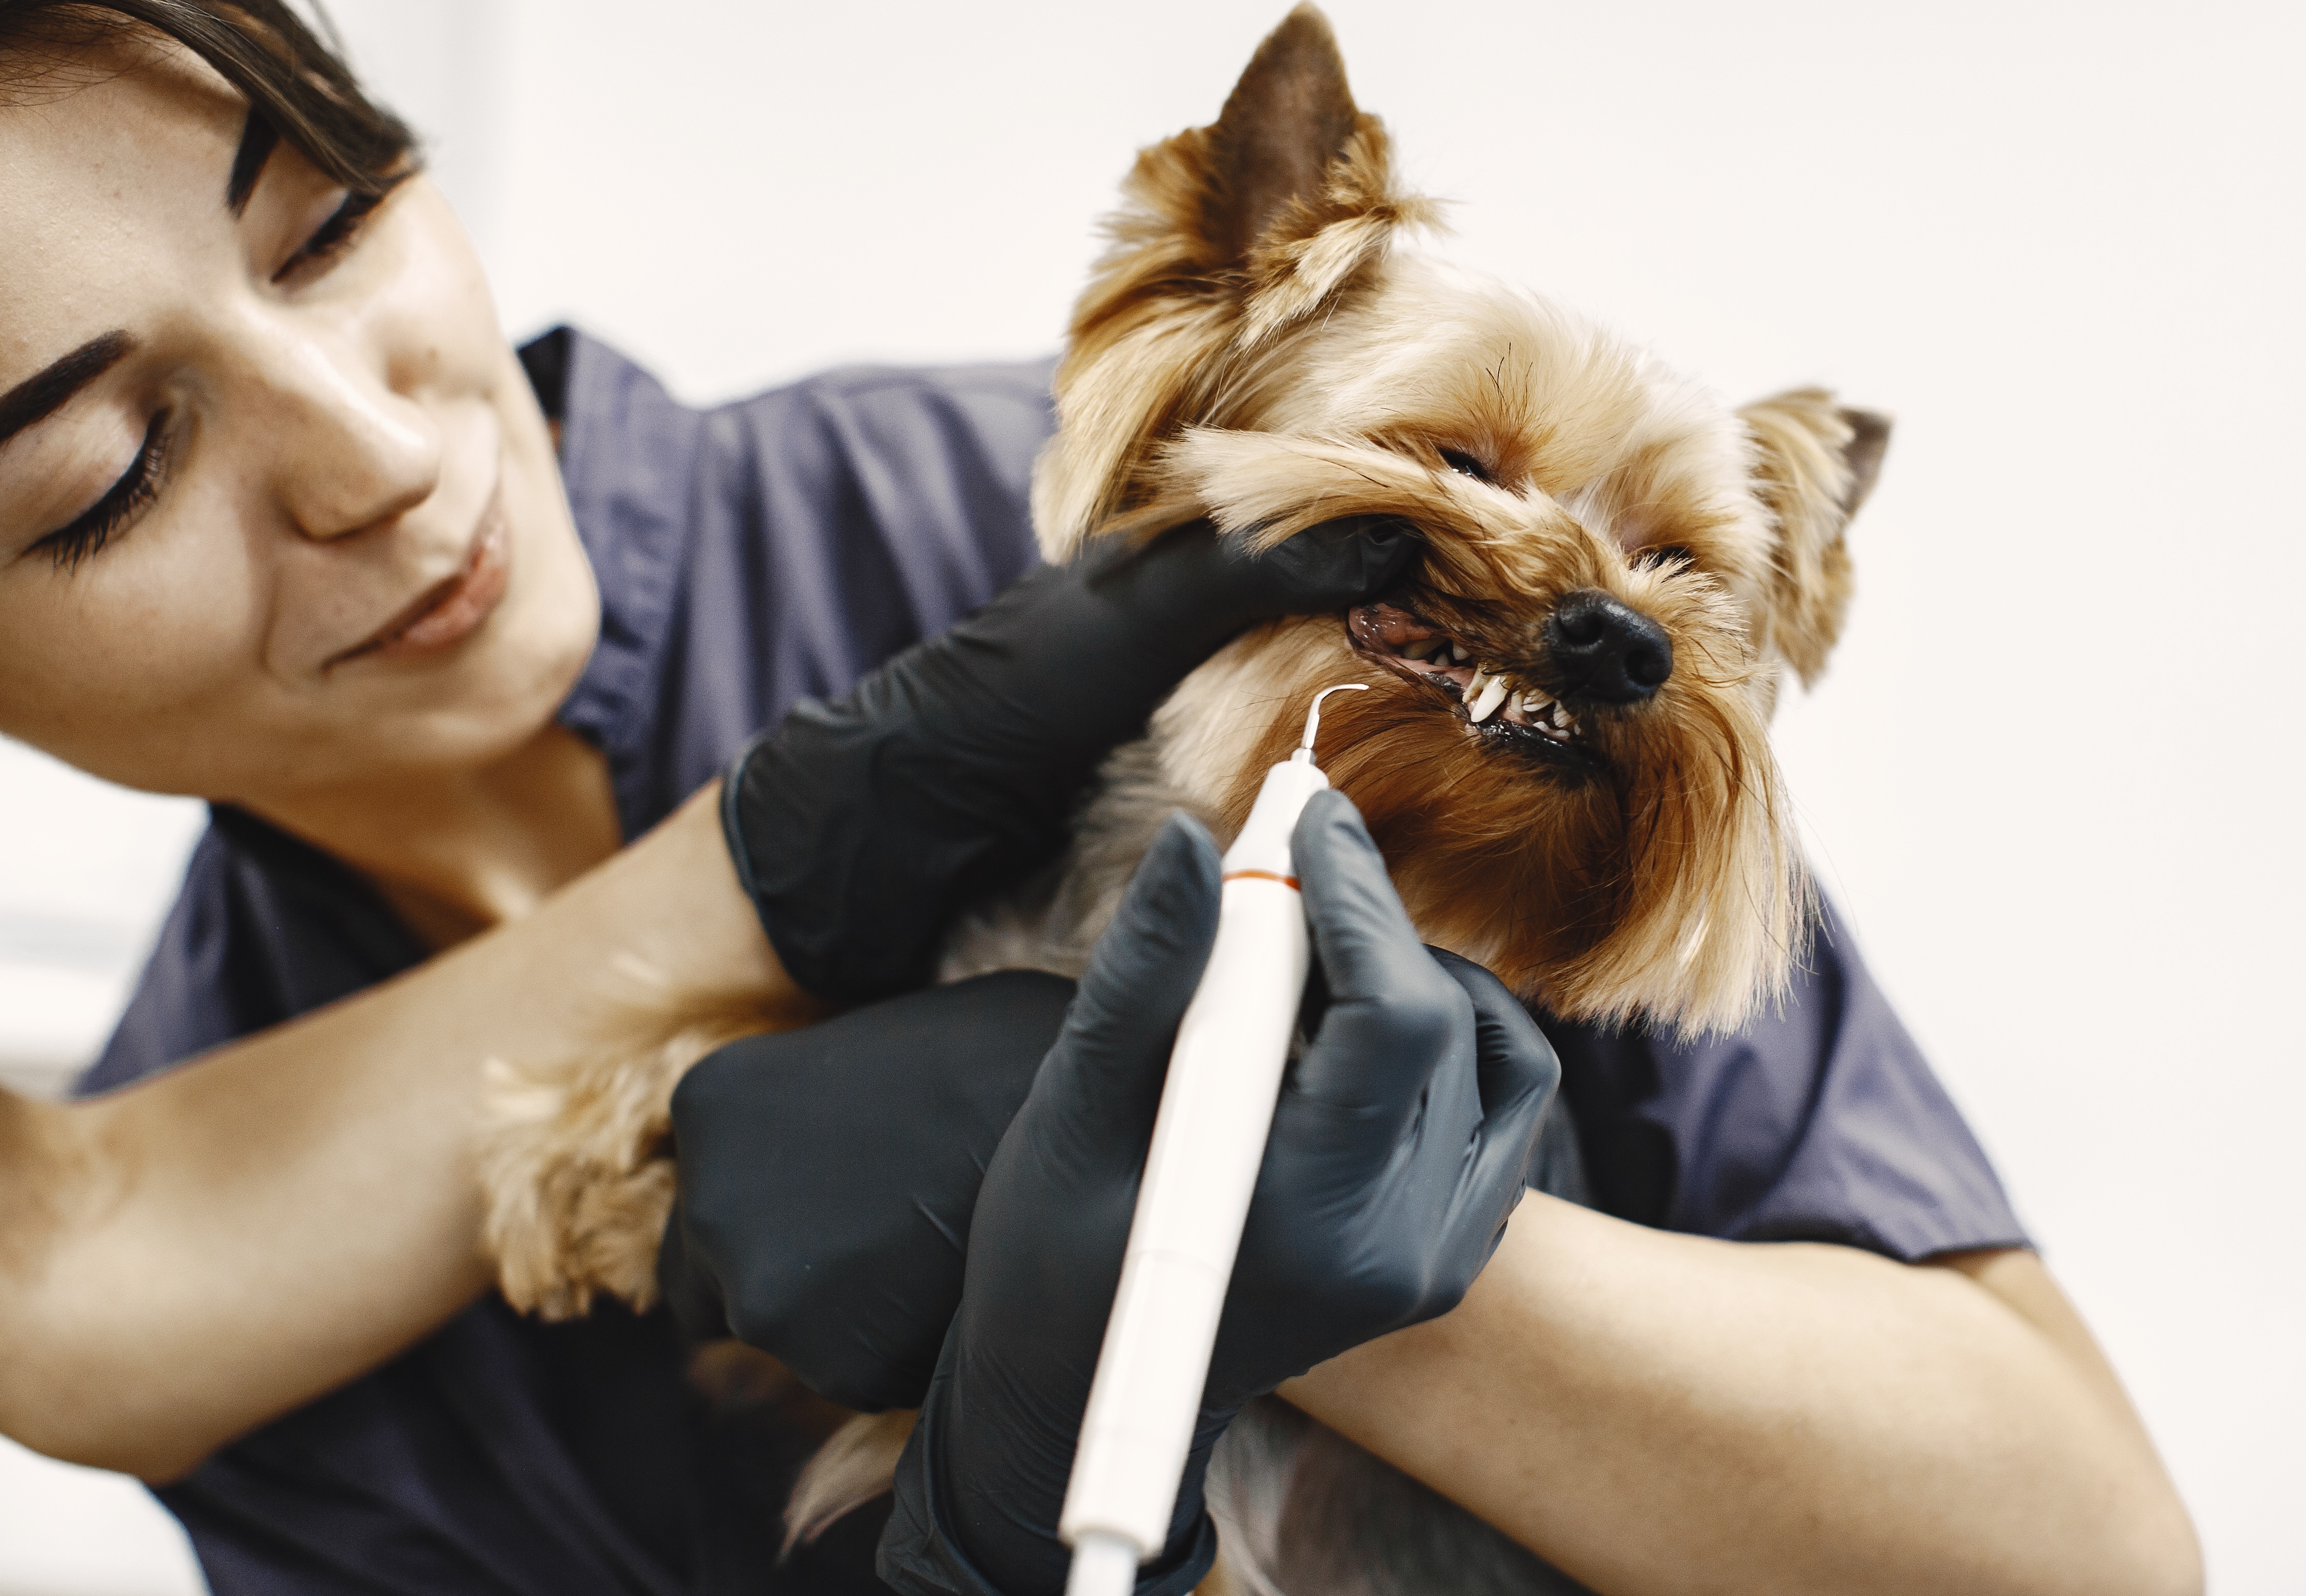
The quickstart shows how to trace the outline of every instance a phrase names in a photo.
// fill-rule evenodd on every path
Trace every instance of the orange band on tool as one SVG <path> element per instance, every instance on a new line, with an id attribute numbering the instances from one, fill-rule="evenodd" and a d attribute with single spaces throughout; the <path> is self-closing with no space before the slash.
<path id="1" fill-rule="evenodd" d="M 1243 879 L 1255 879 L 1277 882 L 1293 890 L 1301 890 L 1299 878 L 1260 869 L 1243 869 L 1225 874 L 1221 878 L 1221 883 Z"/>

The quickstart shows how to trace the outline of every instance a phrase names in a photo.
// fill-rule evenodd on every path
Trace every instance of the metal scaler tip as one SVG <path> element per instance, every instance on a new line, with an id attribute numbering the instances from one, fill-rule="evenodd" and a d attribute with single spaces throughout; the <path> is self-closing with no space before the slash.
<path id="1" fill-rule="evenodd" d="M 1369 691 L 1368 684 L 1339 684 L 1324 689 L 1316 695 L 1310 708 L 1301 747 L 1292 756 L 1293 763 L 1312 764 L 1315 741 L 1319 728 L 1321 702 L 1328 696 L 1338 691 Z"/>

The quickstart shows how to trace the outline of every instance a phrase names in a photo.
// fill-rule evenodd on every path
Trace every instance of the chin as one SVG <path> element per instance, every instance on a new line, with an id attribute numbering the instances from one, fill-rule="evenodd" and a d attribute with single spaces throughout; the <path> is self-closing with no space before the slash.
<path id="1" fill-rule="evenodd" d="M 1767 730 L 1780 681 L 1822 672 L 1851 596 L 1845 530 L 1875 475 L 1888 422 L 1807 388 L 1733 406 L 1542 294 L 1422 256 L 1409 245 L 1436 208 L 1398 185 L 1385 127 L 1354 103 L 1328 23 L 1301 7 L 1262 45 L 1217 119 L 1142 151 L 1073 320 L 1055 388 L 1060 426 L 1034 481 L 1036 530 L 1051 561 L 1200 518 L 1264 547 L 1342 516 L 1388 516 L 1414 527 L 1424 552 L 1392 590 L 1348 612 L 1270 624 L 1236 640 L 1179 687 L 1141 742 L 1115 755 L 1080 817 L 1072 850 L 1047 879 L 969 916 L 947 950 L 946 978 L 1021 966 L 1076 975 L 1160 820 L 1183 807 L 1226 836 L 1245 817 L 1267 768 L 1286 755 L 1322 687 L 1362 685 L 1324 707 L 1322 766 L 1364 815 L 1422 934 L 1489 967 L 1525 998 L 1564 1018 L 1690 1034 L 1731 1029 L 1782 989 L 1807 922 L 1808 892 Z M 744 1020 L 696 1016 L 626 1054 L 506 1072 L 489 1166 L 491 1239 L 512 1300 L 552 1314 L 581 1312 L 600 1290 L 645 1302 L 672 1185 L 662 1151 L 678 1073 Z M 1457 1590 L 1497 1583 L 1529 1555 L 1311 1421 L 1270 1412 L 1227 1434 L 1209 1492 L 1243 1589 Z M 861 1419 L 802 1480 L 788 1523 L 803 1538 L 885 1486 L 909 1420 Z M 1371 1561 L 1343 1570 L 1321 1558 L 1357 1544 Z"/>
<path id="2" fill-rule="evenodd" d="M 600 600 L 591 568 L 564 510 L 551 516 L 515 516 L 515 541 L 504 596 L 473 632 L 434 658 L 384 661 L 372 681 L 376 703 L 362 713 L 389 721 L 397 728 L 389 737 L 363 730 L 359 739 L 369 747 L 393 747 L 398 768 L 474 769 L 509 756 L 547 728 L 578 680 L 599 637 Z"/>

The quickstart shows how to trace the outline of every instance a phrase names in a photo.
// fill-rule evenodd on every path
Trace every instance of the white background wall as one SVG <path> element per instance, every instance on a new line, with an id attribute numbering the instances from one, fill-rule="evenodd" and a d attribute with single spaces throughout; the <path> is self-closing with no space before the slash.
<path id="1" fill-rule="evenodd" d="M 2293 478 L 2305 430 L 2298 8 L 2270 4 L 1894 4 L 1333 0 L 1360 100 L 1388 117 L 1413 175 L 1459 205 L 1455 251 L 1622 326 L 1736 397 L 1819 380 L 1900 417 L 1883 487 L 1855 533 L 1861 592 L 1832 677 L 1781 714 L 1780 746 L 1823 872 L 1884 981 L 1999 1160 L 2028 1220 L 2131 1383 L 2205 1532 L 2216 1590 L 2234 1596 L 2306 1592 L 2306 1425 L 2298 1138 L 2306 1097 L 2298 1027 L 2300 714 L 2289 695 L 2306 527 Z M 731 0 L 340 0 L 359 64 L 438 141 L 436 167 L 488 254 L 511 331 L 574 316 L 702 400 L 846 359 L 1021 355 L 1052 347 L 1092 249 L 1089 229 L 1136 145 L 1212 115 L 1282 0 L 807 6 Z M 87 1051 L 196 817 L 181 806 L 98 792 L 22 754 L 0 749 L 0 1054 L 62 1060 Z M 0 1453 L 0 1593 L 188 1589 L 169 1541 L 65 1474 Z"/>

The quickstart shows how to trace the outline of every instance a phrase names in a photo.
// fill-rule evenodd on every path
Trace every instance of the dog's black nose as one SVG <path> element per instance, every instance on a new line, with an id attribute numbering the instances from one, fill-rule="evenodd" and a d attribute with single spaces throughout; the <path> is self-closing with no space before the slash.
<path id="1" fill-rule="evenodd" d="M 1602 592 L 1581 589 L 1566 595 L 1545 623 L 1544 635 L 1564 697 L 1624 705 L 1651 698 L 1670 676 L 1674 660 L 1670 638 L 1659 624 Z"/>

